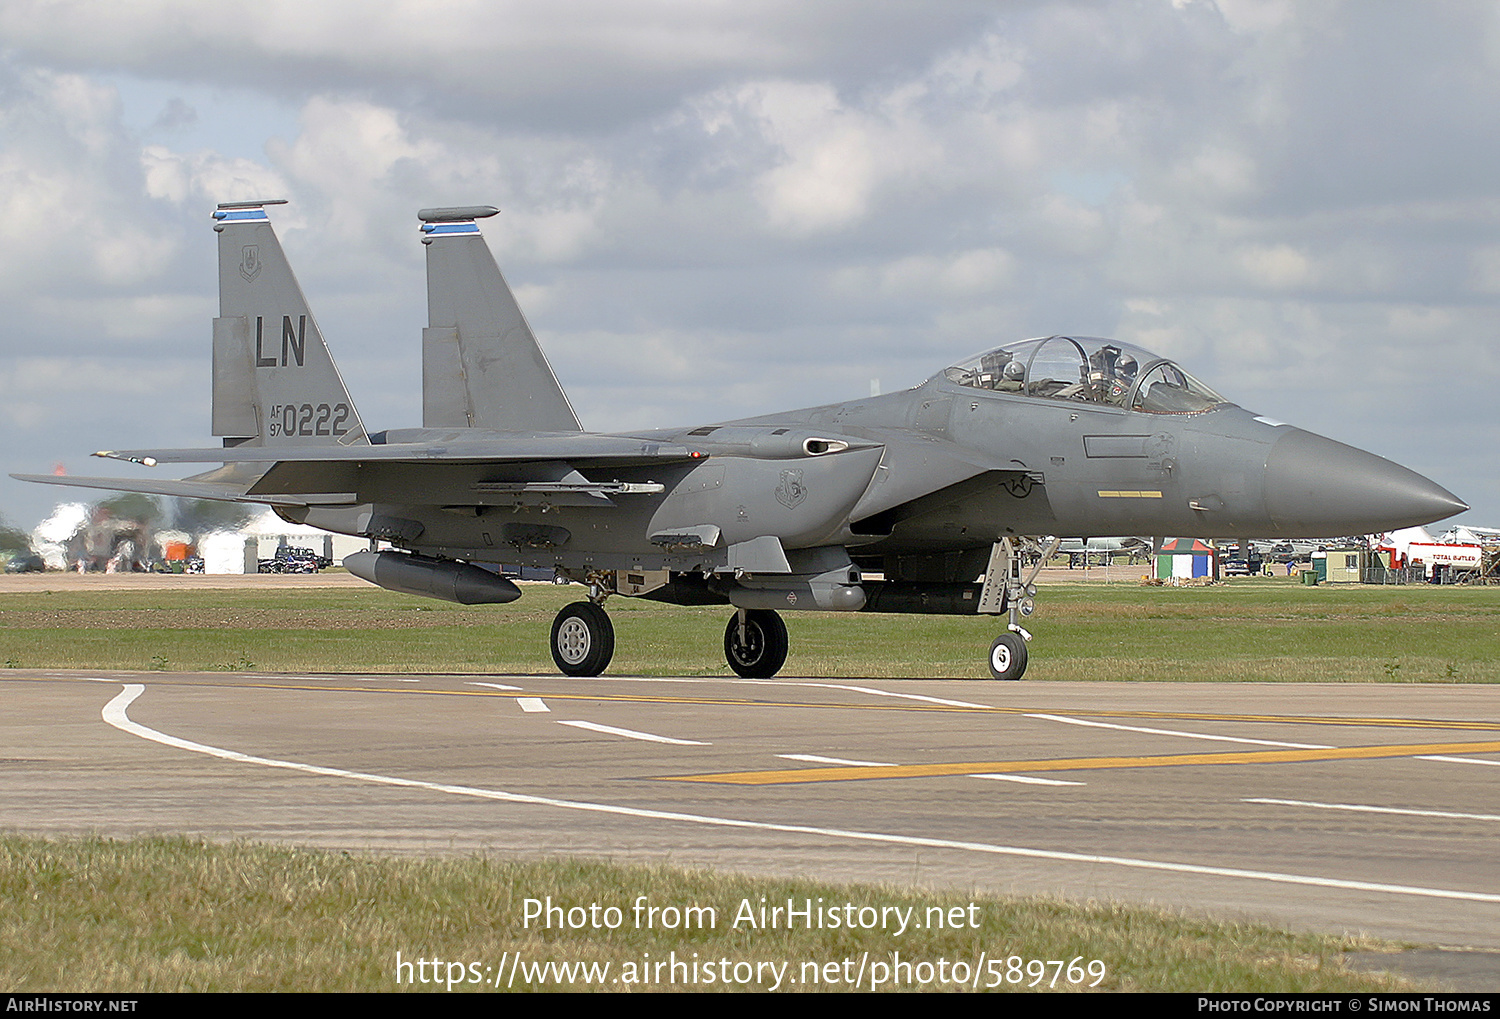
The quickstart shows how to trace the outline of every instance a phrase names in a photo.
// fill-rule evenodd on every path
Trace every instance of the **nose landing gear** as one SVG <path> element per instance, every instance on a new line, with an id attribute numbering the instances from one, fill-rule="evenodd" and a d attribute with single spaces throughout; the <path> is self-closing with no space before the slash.
<path id="1" fill-rule="evenodd" d="M 978 613 L 996 615 L 1009 612 L 1008 628 L 996 638 L 990 649 L 989 666 L 992 677 L 997 680 L 1020 680 L 1025 673 L 1028 661 L 1027 643 L 1032 637 L 1019 623 L 1019 617 L 1029 617 L 1034 611 L 1035 580 L 1042 567 L 1056 551 L 1060 544 L 1060 538 L 1053 538 L 1030 571 L 1023 577 L 1024 565 L 1012 538 L 1006 537 L 996 542 L 993 547 L 979 600 Z"/>
<path id="2" fill-rule="evenodd" d="M 999 680 L 1019 680 L 1025 672 L 1028 660 L 1026 641 L 1017 632 L 1007 631 L 1000 634 L 992 644 L 989 662 L 992 678 Z"/>

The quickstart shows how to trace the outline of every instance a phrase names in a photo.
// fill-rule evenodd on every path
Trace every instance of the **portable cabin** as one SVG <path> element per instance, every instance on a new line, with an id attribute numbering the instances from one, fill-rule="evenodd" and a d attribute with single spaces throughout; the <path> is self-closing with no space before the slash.
<path id="1" fill-rule="evenodd" d="M 1218 574 L 1216 549 L 1202 539 L 1192 538 L 1170 538 L 1163 541 L 1156 554 L 1156 578 L 1163 580 L 1174 578 L 1196 578 L 1200 577 L 1217 578 Z"/>

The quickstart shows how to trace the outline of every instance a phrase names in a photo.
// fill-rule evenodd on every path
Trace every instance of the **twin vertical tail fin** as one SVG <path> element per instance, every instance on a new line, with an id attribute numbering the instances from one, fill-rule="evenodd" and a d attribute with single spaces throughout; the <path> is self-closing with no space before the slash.
<path id="1" fill-rule="evenodd" d="M 578 432 L 582 427 L 482 236 L 476 220 L 495 215 L 499 210 L 489 206 L 424 209 L 418 213 L 427 250 L 429 325 L 423 332 L 423 426 L 535 432 Z"/>
<path id="2" fill-rule="evenodd" d="M 365 429 L 279 243 L 264 207 L 284 201 L 222 203 L 214 214 L 214 229 L 219 235 L 220 316 L 213 322 L 213 390 L 212 431 L 228 445 L 284 446 L 369 443 Z"/>
<path id="3" fill-rule="evenodd" d="M 213 215 L 219 238 L 220 316 L 213 321 L 213 433 L 227 445 L 283 446 L 369 443 L 366 431 L 273 230 L 265 207 L 282 201 L 222 203 Z M 427 252 L 429 325 L 423 332 L 423 427 L 535 432 L 579 432 L 582 427 L 480 232 L 476 220 L 497 214 L 493 206 L 424 209 L 419 213 Z"/>

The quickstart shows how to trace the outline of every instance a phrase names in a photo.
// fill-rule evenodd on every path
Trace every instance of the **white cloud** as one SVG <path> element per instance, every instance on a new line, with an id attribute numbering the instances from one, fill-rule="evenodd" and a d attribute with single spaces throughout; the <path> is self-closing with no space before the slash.
<path id="1" fill-rule="evenodd" d="M 867 115 L 845 108 L 830 85 L 771 82 L 738 90 L 732 101 L 746 108 L 759 123 L 765 138 L 781 152 L 780 165 L 762 174 L 755 187 L 774 228 L 796 235 L 815 233 L 854 224 L 865 215 L 877 179 L 876 126 Z"/>
<path id="2" fill-rule="evenodd" d="M 1315 281 L 1312 264 L 1307 256 L 1287 244 L 1270 246 L 1255 245 L 1242 250 L 1238 255 L 1238 260 L 1252 286 L 1273 290 L 1282 290 L 1306 287 Z"/>
<path id="3" fill-rule="evenodd" d="M 1471 252 L 1470 257 L 1472 286 L 1481 293 L 1500 295 L 1500 245 L 1486 245 Z"/>
<path id="4" fill-rule="evenodd" d="M 477 119 L 498 115 L 513 123 L 542 127 L 564 117 L 570 126 L 666 112 L 688 90 L 707 90 L 728 79 L 844 71 L 862 76 L 923 59 L 933 46 L 944 48 L 981 27 L 993 14 L 978 0 L 952 0 L 938 7 L 837 2 L 814 4 L 779 0 L 726 4 L 685 3 L 680 0 L 572 0 L 568 3 L 402 0 L 374 5 L 354 0 L 266 0 L 250 15 L 240 8 L 185 0 L 138 0 L 126 6 L 97 0 L 15 0 L 0 7 L 0 34 L 10 47 L 44 60 L 127 71 L 144 76 L 204 80 L 285 95 L 344 89 Z"/>
<path id="5" fill-rule="evenodd" d="M 1292 19 L 1295 5 L 1291 0 L 1188 0 L 1188 2 L 1199 2 L 1212 3 L 1236 32 L 1264 32 L 1284 25 Z M 1187 6 L 1178 0 L 1174 0 L 1175 6 Z"/>
<path id="6" fill-rule="evenodd" d="M 192 200 L 207 209 L 220 202 L 257 200 L 287 194 L 288 188 L 285 179 L 270 167 L 245 158 L 226 158 L 208 150 L 186 153 L 176 152 L 163 145 L 144 145 L 140 155 L 146 196 L 182 206 Z"/>
<path id="7" fill-rule="evenodd" d="M 488 202 L 504 210 L 483 229 L 589 425 L 615 427 L 727 418 L 863 394 L 872 375 L 896 389 L 986 345 L 1063 330 L 1117 336 L 1180 358 L 1208 383 L 1271 413 L 1423 459 L 1427 420 L 1456 420 L 1486 401 L 1477 370 L 1450 371 L 1435 398 L 1420 376 L 1391 367 L 1411 358 L 1495 370 L 1492 321 L 1500 295 L 1500 145 L 1500 16 L 1474 5 L 1301 5 L 1279 0 L 1149 0 L 1136 4 L 945 5 L 611 3 L 268 3 L 256 15 L 185 0 L 142 0 L 127 7 L 85 0 L 18 0 L 1 6 L 0 291 L 8 304 L 0 355 L 77 358 L 76 379 L 154 375 L 153 349 L 192 365 L 182 384 L 205 400 L 207 325 L 215 295 L 208 213 L 214 201 L 286 196 L 273 218 L 366 417 L 376 426 L 414 423 L 418 339 L 425 312 L 417 207 Z M 37 368 L 10 389 L 15 447 L 46 461 L 102 443 L 75 422 L 36 417 L 60 384 Z M 180 408 L 151 406 L 142 421 L 196 442 Z M 1328 370 L 1363 382 L 1363 396 L 1324 401 Z"/>
<path id="8" fill-rule="evenodd" d="M 880 296 L 912 299 L 951 298 L 961 300 L 992 295 L 1013 287 L 1019 266 L 1017 259 L 1009 252 L 1000 248 L 983 248 L 940 256 L 913 255 L 878 266 L 851 267 L 837 271 L 830 278 L 831 290 L 851 299 L 864 300 Z"/>
<path id="9" fill-rule="evenodd" d="M 50 357 L 22 357 L 0 361 L 5 366 L 0 375 L 0 413 L 13 428 L 34 430 L 55 427 L 85 416 L 96 421 L 107 419 L 109 407 L 118 410 L 148 406 L 167 392 L 186 391 L 197 381 L 189 370 L 195 367 L 178 360 L 157 361 L 155 371 L 147 373 L 136 370 L 136 365 L 128 361 L 97 358 Z M 76 450 L 74 459 L 95 449 Z M 109 439 L 109 433 L 99 435 L 101 441 Z M 206 399 L 193 401 L 206 407 Z"/>

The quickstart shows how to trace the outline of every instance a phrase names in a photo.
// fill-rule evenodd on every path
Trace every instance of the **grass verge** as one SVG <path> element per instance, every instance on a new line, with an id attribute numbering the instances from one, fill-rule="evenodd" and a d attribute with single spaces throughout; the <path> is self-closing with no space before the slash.
<path id="1" fill-rule="evenodd" d="M 239 843 L 223 845 L 174 838 L 50 840 L 9 835 L 0 841 L 0 987 L 16 992 L 319 991 L 447 990 L 550 989 L 665 990 L 769 989 L 778 978 L 782 990 L 847 990 L 858 973 L 863 991 L 885 965 L 891 989 L 962 989 L 966 984 L 1024 991 L 1032 982 L 1075 990 L 1096 982 L 1088 963 L 1103 963 L 1099 991 L 1359 992 L 1413 990 L 1405 981 L 1348 971 L 1340 953 L 1394 948 L 1380 942 L 1285 932 L 1262 926 L 1198 919 L 1146 909 L 746 877 L 663 867 L 626 867 L 600 862 L 382 858 Z M 940 914 L 955 925 L 895 932 L 898 913 L 887 913 L 893 929 L 761 929 L 733 923 L 744 902 L 753 911 L 788 900 L 822 910 L 845 905 L 905 910 L 916 924 Z M 546 902 L 565 910 L 597 904 L 600 924 L 619 918 L 617 929 L 569 929 L 565 912 L 548 929 L 524 923 L 528 899 Z M 668 928 L 664 912 L 649 929 L 635 920 L 636 901 L 664 908 L 713 907 L 716 921 Z M 1062 960 L 1037 976 L 1031 960 Z M 1080 980 L 1070 983 L 1065 966 L 1076 959 Z M 559 970 L 556 964 L 593 966 L 592 972 Z"/>
<path id="2" fill-rule="evenodd" d="M 1500 587 L 1305 587 L 1283 578 L 1250 578 L 1208 588 L 1145 588 L 1130 584 L 1055 584 L 1041 590 L 1038 614 L 1026 623 L 1035 636 L 1028 679 L 1049 680 L 1401 682 L 1500 682 Z M 509 606 L 466 607 L 374 589 L 179 590 L 48 592 L 41 577 L 36 593 L 0 595 L 0 666 L 185 671 L 555 673 L 547 646 L 552 617 L 563 604 L 581 598 L 580 588 L 528 584 L 523 599 Z M 1000 622 L 992 618 L 787 612 L 792 647 L 783 675 L 986 679 L 986 653 Z M 728 608 L 686 608 L 615 597 L 607 603 L 618 634 L 611 674 L 729 675 L 721 650 Z"/>

